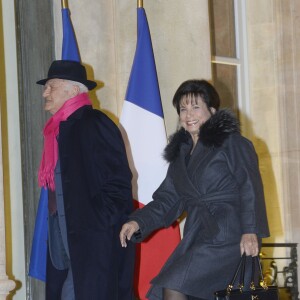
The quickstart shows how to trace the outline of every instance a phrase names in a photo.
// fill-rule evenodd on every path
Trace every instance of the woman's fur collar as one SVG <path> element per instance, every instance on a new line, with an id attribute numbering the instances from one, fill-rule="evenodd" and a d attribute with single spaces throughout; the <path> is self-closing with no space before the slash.
<path id="1" fill-rule="evenodd" d="M 240 132 L 239 122 L 232 112 L 228 109 L 224 109 L 218 111 L 209 119 L 201 126 L 199 133 L 199 138 L 198 142 L 209 148 L 220 147 L 229 135 L 233 133 Z M 164 157 L 169 163 L 175 160 L 179 153 L 180 147 L 183 143 L 187 144 L 192 143 L 191 135 L 182 128 L 171 136 L 169 144 L 166 147 L 164 151 Z"/>

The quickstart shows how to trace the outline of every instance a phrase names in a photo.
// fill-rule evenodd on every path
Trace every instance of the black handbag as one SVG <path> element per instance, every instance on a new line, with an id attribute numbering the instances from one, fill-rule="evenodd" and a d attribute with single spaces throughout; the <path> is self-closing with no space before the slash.
<path id="1" fill-rule="evenodd" d="M 258 256 L 252 258 L 252 270 L 251 281 L 249 289 L 245 290 L 244 287 L 244 278 L 245 270 L 246 256 L 247 255 L 243 254 L 236 271 L 231 282 L 226 289 L 219 291 L 215 292 L 215 299 L 218 300 L 279 300 L 278 292 L 278 288 L 275 286 L 267 286 L 264 280 L 262 272 L 260 261 Z M 257 265 L 259 267 L 260 281 L 260 285 L 255 287 L 254 280 L 255 269 Z M 239 284 L 237 289 L 233 289 L 236 282 L 236 278 L 240 272 L 240 279 Z"/>

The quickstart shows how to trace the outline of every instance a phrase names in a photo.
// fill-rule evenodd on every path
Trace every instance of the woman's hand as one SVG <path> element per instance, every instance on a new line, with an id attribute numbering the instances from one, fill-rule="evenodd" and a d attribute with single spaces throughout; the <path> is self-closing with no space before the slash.
<path id="1" fill-rule="evenodd" d="M 245 252 L 247 256 L 256 256 L 259 254 L 259 250 L 257 237 L 256 234 L 252 234 L 252 233 L 250 234 L 244 234 L 242 235 L 240 245 L 241 255 Z"/>
<path id="2" fill-rule="evenodd" d="M 127 247 L 127 244 L 126 239 L 129 240 L 130 240 L 132 236 L 135 232 L 139 230 L 139 226 L 137 222 L 133 221 L 129 221 L 131 222 L 126 223 L 123 225 L 119 235 L 120 239 L 120 240 L 122 247 Z"/>

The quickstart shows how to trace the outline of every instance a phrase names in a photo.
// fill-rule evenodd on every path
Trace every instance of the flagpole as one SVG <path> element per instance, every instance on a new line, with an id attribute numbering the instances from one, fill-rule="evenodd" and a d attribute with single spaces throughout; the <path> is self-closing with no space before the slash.
<path id="1" fill-rule="evenodd" d="M 139 8 L 143 8 L 143 0 L 137 0 L 137 7 Z"/>
<path id="2" fill-rule="evenodd" d="M 68 8 L 68 0 L 61 0 L 61 5 L 63 9 L 66 8 Z"/>

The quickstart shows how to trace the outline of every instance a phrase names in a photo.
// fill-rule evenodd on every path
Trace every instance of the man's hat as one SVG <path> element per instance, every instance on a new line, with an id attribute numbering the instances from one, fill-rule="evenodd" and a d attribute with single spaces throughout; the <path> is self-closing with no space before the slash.
<path id="1" fill-rule="evenodd" d="M 45 85 L 48 80 L 53 79 L 63 79 L 70 80 L 82 83 L 83 84 L 90 90 L 91 90 L 97 86 L 96 82 L 89 80 L 87 80 L 87 75 L 85 67 L 80 63 L 76 61 L 64 60 L 55 60 L 57 61 L 53 61 L 49 69 L 48 74 L 48 78 L 37 81 L 36 83 L 41 85 Z"/>

